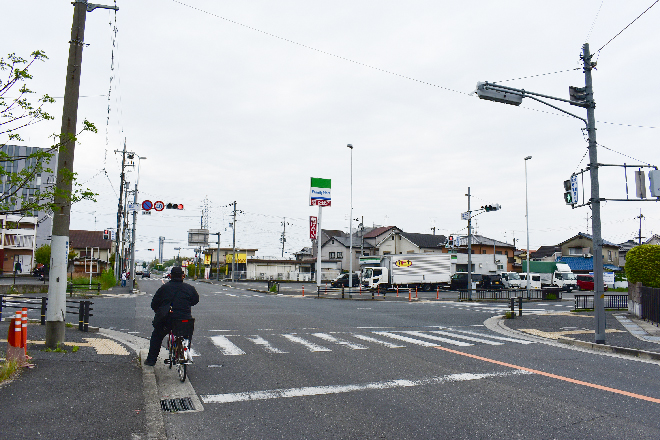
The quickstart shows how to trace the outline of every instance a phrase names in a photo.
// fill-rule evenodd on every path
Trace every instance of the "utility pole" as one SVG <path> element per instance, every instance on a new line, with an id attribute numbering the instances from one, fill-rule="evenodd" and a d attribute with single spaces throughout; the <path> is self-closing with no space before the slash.
<path id="1" fill-rule="evenodd" d="M 236 201 L 234 201 L 233 204 L 233 220 L 232 227 L 233 237 L 232 254 L 233 252 L 232 261 L 232 275 L 231 280 L 235 282 L 236 259 Z"/>
<path id="2" fill-rule="evenodd" d="M 468 300 L 471 301 L 472 299 L 472 272 L 471 267 L 472 263 L 471 254 L 471 244 L 472 234 L 471 223 L 470 192 L 470 187 L 468 187 L 468 192 L 466 195 L 468 198 L 468 208 L 467 212 L 468 218 L 468 271 L 467 269 L 468 275 L 467 279 L 468 285 Z"/>
<path id="3" fill-rule="evenodd" d="M 86 13 L 98 7 L 118 10 L 118 8 L 87 4 L 87 0 L 74 0 L 73 4 L 74 8 L 65 88 L 56 181 L 54 203 L 56 207 L 53 214 L 51 241 L 51 263 L 49 283 L 45 346 L 54 349 L 65 340 L 66 278 L 69 248 L 69 234 L 71 203 L 73 166 L 75 153 L 75 142 L 78 106 Z"/>
<path id="4" fill-rule="evenodd" d="M 589 145 L 591 196 L 593 243 L 594 302 L 595 322 L 595 343 L 604 345 L 606 323 L 604 309 L 604 290 L 602 245 L 598 169 L 595 118 L 594 112 L 595 104 L 593 97 L 592 70 L 596 63 L 592 63 L 588 43 L 584 43 L 583 48 L 583 59 L 585 78 L 585 85 L 587 117 L 587 128 Z"/>
<path id="5" fill-rule="evenodd" d="M 638 242 L 640 246 L 642 243 L 642 239 L 643 237 L 641 236 L 642 220 L 644 217 L 642 213 L 640 208 L 640 215 L 634 218 L 639 218 L 639 225 L 640 223 L 639 229 L 639 231 Z"/>
<path id="6" fill-rule="evenodd" d="M 281 236 L 282 248 L 282 259 L 284 256 L 285 243 L 286 241 L 285 234 L 287 222 L 286 223 L 286 219 L 284 216 L 282 224 L 283 226 L 283 231 Z"/>
<path id="7" fill-rule="evenodd" d="M 117 222 L 115 256 L 115 277 L 118 284 L 121 277 L 120 239 L 121 229 L 121 223 L 123 212 L 123 193 L 124 189 L 125 173 L 124 171 L 126 163 L 126 139 L 125 137 L 122 153 L 122 165 L 120 177 L 120 182 L 119 197 L 117 213 Z M 119 152 L 116 149 L 115 152 Z"/>
<path id="8" fill-rule="evenodd" d="M 217 244 L 216 263 L 216 281 L 219 281 L 219 272 L 220 262 L 219 258 L 220 248 L 220 242 L 221 234 L 222 233 L 218 232 L 217 233 L 213 234 L 218 236 Z"/>

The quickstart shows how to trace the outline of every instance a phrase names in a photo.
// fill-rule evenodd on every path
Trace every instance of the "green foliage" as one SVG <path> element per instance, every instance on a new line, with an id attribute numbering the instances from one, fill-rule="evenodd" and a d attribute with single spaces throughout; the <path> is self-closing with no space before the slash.
<path id="1" fill-rule="evenodd" d="M 629 283 L 641 282 L 646 287 L 660 288 L 660 270 L 657 269 L 660 267 L 660 245 L 640 245 L 633 248 L 627 252 L 625 269 Z"/>
<path id="2" fill-rule="evenodd" d="M 194 278 L 195 274 L 195 266 L 191 264 L 190 263 L 187 267 L 187 276 L 190 278 Z"/>
<path id="3" fill-rule="evenodd" d="M 67 353 L 67 351 L 61 347 L 59 342 L 58 341 L 56 348 L 56 349 L 46 348 L 42 351 L 48 352 L 65 353 Z"/>
<path id="4" fill-rule="evenodd" d="M 80 347 L 75 345 L 72 348 L 72 352 L 75 353 L 80 349 Z"/>
<path id="5" fill-rule="evenodd" d="M 40 264 L 48 265 L 50 260 L 51 249 L 50 245 L 42 245 L 42 246 L 35 250 L 35 261 Z"/>
<path id="6" fill-rule="evenodd" d="M 515 317 L 515 312 L 507 311 L 506 313 L 505 311 L 504 319 L 514 319 Z"/>
<path id="7" fill-rule="evenodd" d="M 114 273 L 115 272 L 111 269 L 104 271 L 103 272 L 100 278 L 101 288 L 102 290 L 106 290 L 116 285 L 116 281 Z"/>
<path id="8" fill-rule="evenodd" d="M 273 293 L 277 293 L 278 289 L 278 287 L 276 283 L 273 283 L 270 288 L 269 291 L 269 292 Z"/>
<path id="9" fill-rule="evenodd" d="M 66 134 L 47 149 L 33 149 L 31 153 L 23 156 L 11 155 L 0 149 L 0 178 L 8 187 L 0 196 L 0 212 L 33 216 L 36 211 L 50 211 L 59 210 L 61 206 L 84 200 L 94 200 L 96 194 L 88 189 L 84 189 L 75 181 L 76 177 L 75 173 L 60 173 L 57 179 L 71 185 L 72 191 L 57 190 L 54 182 L 42 183 L 39 187 L 36 183 L 41 173 L 54 173 L 50 165 L 56 151 L 64 149 L 67 142 L 75 142 L 76 138 L 73 134 Z M 4 147 L 10 142 L 25 142 L 20 134 L 21 130 L 36 123 L 54 119 L 45 109 L 47 105 L 55 102 L 54 98 L 46 94 L 37 99 L 30 99 L 34 92 L 28 88 L 26 83 L 33 78 L 29 70 L 36 61 L 44 61 L 48 59 L 43 51 L 34 51 L 27 60 L 11 52 L 6 58 L 0 58 L 0 148 Z M 85 119 L 82 131 L 97 132 L 96 126 Z M 28 194 L 24 194 L 24 189 L 29 189 Z"/>
<path id="10" fill-rule="evenodd" d="M 4 360 L 0 365 L 0 384 L 6 381 L 14 378 L 20 371 L 18 364 L 15 360 Z"/>

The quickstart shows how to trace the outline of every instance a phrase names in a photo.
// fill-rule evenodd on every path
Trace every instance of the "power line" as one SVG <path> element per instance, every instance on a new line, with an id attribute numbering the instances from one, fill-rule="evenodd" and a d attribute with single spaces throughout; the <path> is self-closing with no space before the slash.
<path id="1" fill-rule="evenodd" d="M 599 49 L 598 48 L 597 53 L 600 53 L 601 50 L 616 38 L 635 22 L 637 20 L 649 10 L 656 4 L 660 1 L 660 0 L 657 0 L 637 17 L 618 33 L 613 37 Z"/>
<path id="2" fill-rule="evenodd" d="M 579 70 L 582 68 L 580 67 L 576 67 L 578 68 L 574 68 L 563 70 L 552 72 L 545 73 L 541 74 L 532 75 L 516 78 L 508 79 L 506 80 L 496 81 L 493 83 L 499 83 L 513 81 L 543 76 L 551 75 L 553 74 L 569 72 Z"/>
<path id="3" fill-rule="evenodd" d="M 589 31 L 585 40 L 585 44 L 586 43 L 588 42 L 595 25 L 604 2 L 604 0 L 602 0 L 597 12 L 592 23 Z"/>

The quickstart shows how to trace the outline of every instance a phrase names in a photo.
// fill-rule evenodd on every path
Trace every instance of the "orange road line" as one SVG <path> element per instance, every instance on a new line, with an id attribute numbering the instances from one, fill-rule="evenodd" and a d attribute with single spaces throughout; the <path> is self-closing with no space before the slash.
<path id="1" fill-rule="evenodd" d="M 464 356 L 483 361 L 511 368 L 525 371 L 551 378 L 564 381 L 575 384 L 593 388 L 618 394 L 655 403 L 660 403 L 660 399 L 650 397 L 626 391 L 578 380 L 545 372 L 515 365 L 475 355 L 439 346 L 436 346 L 437 349 Z"/>

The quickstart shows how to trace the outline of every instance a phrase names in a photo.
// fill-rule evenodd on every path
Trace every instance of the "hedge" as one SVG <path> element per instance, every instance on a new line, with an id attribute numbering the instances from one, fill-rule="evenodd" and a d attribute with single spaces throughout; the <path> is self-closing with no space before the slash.
<path id="1" fill-rule="evenodd" d="M 660 288 L 660 245 L 640 245 L 633 248 L 627 252 L 626 257 L 625 271 L 629 282 L 633 283 L 640 282 L 647 287 Z"/>

